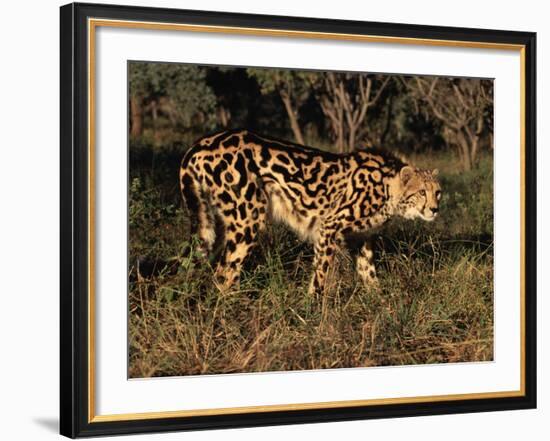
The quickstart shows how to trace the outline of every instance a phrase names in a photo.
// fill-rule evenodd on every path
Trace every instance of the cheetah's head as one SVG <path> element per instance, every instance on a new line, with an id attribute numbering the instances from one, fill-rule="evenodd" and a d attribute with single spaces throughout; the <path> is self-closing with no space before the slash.
<path id="1" fill-rule="evenodd" d="M 438 170 L 422 170 L 406 165 L 400 171 L 397 178 L 399 185 L 398 198 L 396 206 L 398 214 L 408 219 L 420 218 L 426 221 L 432 221 L 437 217 L 439 210 L 439 202 L 441 198 L 441 188 L 437 178 Z"/>

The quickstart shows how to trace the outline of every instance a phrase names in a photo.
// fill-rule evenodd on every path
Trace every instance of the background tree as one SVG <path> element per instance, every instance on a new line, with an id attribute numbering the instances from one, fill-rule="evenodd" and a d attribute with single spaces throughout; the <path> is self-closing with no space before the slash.
<path id="1" fill-rule="evenodd" d="M 364 74 L 327 72 L 328 73 L 310 78 L 318 100 L 323 112 L 330 123 L 331 130 L 336 141 L 337 152 L 348 152 L 355 149 L 357 139 L 361 129 L 366 126 L 366 119 L 369 108 L 376 104 L 385 88 L 392 77 Z"/>
<path id="2" fill-rule="evenodd" d="M 241 68 L 223 67 L 209 67 L 204 69 L 207 71 L 206 80 L 207 84 L 213 91 L 216 97 L 218 124 L 221 128 L 229 128 L 246 127 L 251 129 L 258 130 L 258 118 L 261 114 L 261 105 L 266 100 L 262 98 L 259 86 L 255 78 L 250 77 L 245 69 Z"/>
<path id="3" fill-rule="evenodd" d="M 431 78 L 416 76 L 403 80 L 412 99 L 417 101 L 426 114 L 442 123 L 442 135 L 448 144 L 457 148 L 464 170 L 468 171 L 476 165 L 482 136 L 487 134 L 489 125 L 492 125 L 492 109 L 493 103 L 492 82 L 488 80 L 456 78 L 452 79 L 436 77 Z"/>
<path id="4" fill-rule="evenodd" d="M 480 149 L 492 148 L 493 104 L 493 83 L 489 80 L 437 77 L 403 77 L 392 75 L 330 72 L 296 71 L 277 69 L 220 67 L 138 62 L 130 64 L 130 136 L 144 146 L 177 150 L 209 132 L 223 128 L 245 128 L 265 134 L 338 152 L 348 152 L 358 148 L 373 146 L 419 154 L 429 151 L 448 149 L 457 154 L 462 169 L 468 170 L 477 165 Z"/>
<path id="5" fill-rule="evenodd" d="M 206 83 L 206 72 L 203 68 L 196 66 L 167 63 L 130 63 L 130 132 L 132 137 L 138 137 L 143 134 L 144 122 L 144 117 L 150 117 L 152 121 L 152 129 L 156 129 L 158 119 L 161 114 L 166 117 L 174 128 L 181 130 L 189 130 L 196 127 L 211 129 L 215 126 L 216 118 L 215 114 L 216 98 L 212 90 Z"/>
<path id="6" fill-rule="evenodd" d="M 304 139 L 300 122 L 299 112 L 301 107 L 309 97 L 310 91 L 308 78 L 312 75 L 307 72 L 303 72 L 287 70 L 269 69 L 255 69 L 251 68 L 246 70 L 250 76 L 256 79 L 261 89 L 262 95 L 267 95 L 276 92 L 280 97 L 284 106 L 292 132 L 297 143 L 304 144 Z"/>

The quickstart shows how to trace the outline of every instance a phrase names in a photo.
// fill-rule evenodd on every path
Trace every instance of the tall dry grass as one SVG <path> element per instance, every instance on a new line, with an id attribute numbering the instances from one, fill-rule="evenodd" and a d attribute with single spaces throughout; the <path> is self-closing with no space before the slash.
<path id="1" fill-rule="evenodd" d="M 493 273 L 492 160 L 484 157 L 478 169 L 462 174 L 450 156 L 435 155 L 416 159 L 416 163 L 440 167 L 444 194 L 439 219 L 429 224 L 418 221 L 393 221 L 377 233 L 376 250 L 380 289 L 373 293 L 361 286 L 349 257 L 341 256 L 336 285 L 330 293 L 319 298 L 307 294 L 313 250 L 284 228 L 276 225 L 261 237 L 260 244 L 247 262 L 240 289 L 222 295 L 212 284 L 212 268 L 206 265 L 194 267 L 191 259 L 184 259 L 180 253 L 187 244 L 185 213 L 151 181 L 135 178 L 130 193 L 129 324 L 129 377 L 144 377 L 413 364 L 458 362 L 491 360 L 493 356 Z"/>

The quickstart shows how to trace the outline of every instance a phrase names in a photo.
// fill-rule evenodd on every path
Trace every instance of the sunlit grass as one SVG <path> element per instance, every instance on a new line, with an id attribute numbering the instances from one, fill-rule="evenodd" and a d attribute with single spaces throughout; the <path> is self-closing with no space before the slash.
<path id="1" fill-rule="evenodd" d="M 434 223 L 394 221 L 378 232 L 375 250 L 381 289 L 370 291 L 361 286 L 349 258 L 343 256 L 337 270 L 338 278 L 333 290 L 324 296 L 316 297 L 307 294 L 312 258 L 312 249 L 280 225 L 271 228 L 247 262 L 240 288 L 222 295 L 212 284 L 213 269 L 206 265 L 195 267 L 191 258 L 183 258 L 182 250 L 188 245 L 186 217 L 180 207 L 167 201 L 151 182 L 135 180 L 131 189 L 130 226 L 129 310 L 130 377 L 139 377 L 414 364 L 492 360 L 493 354 L 493 287 L 492 178 L 490 158 L 483 158 L 478 169 L 468 173 L 459 173 L 451 157 L 434 155 L 420 160 L 440 168 L 444 195 L 440 217 Z"/>

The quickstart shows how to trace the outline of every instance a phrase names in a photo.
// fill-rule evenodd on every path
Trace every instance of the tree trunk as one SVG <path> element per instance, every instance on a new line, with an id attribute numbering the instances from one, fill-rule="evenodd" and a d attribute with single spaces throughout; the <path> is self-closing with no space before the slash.
<path id="1" fill-rule="evenodd" d="M 230 113 L 228 109 L 227 109 L 223 106 L 219 106 L 218 111 L 218 115 L 220 123 L 222 127 L 227 128 L 229 124 L 230 117 Z"/>
<path id="2" fill-rule="evenodd" d="M 387 106 L 387 111 L 384 129 L 380 137 L 379 142 L 380 146 L 384 146 L 383 145 L 390 131 L 393 118 L 393 107 L 394 95 L 392 94 L 389 98 Z"/>
<path id="3" fill-rule="evenodd" d="M 466 138 L 462 132 L 458 132 L 456 136 L 458 145 L 460 150 L 464 171 L 470 171 L 472 168 L 472 160 L 471 155 L 470 146 Z"/>
<path id="4" fill-rule="evenodd" d="M 131 124 L 131 130 L 130 135 L 135 138 L 141 136 L 143 132 L 143 107 L 141 98 L 134 96 L 132 96 L 130 100 Z"/>
<path id="5" fill-rule="evenodd" d="M 340 154 L 345 152 L 344 137 L 344 128 L 343 113 L 343 109 L 340 107 L 341 108 L 337 109 L 338 114 L 338 118 L 336 127 L 335 127 L 337 135 L 337 150 Z"/>
<path id="6" fill-rule="evenodd" d="M 160 143 L 161 135 L 161 134 L 157 129 L 158 111 L 158 107 L 157 103 L 154 99 L 150 104 L 150 108 L 151 112 L 152 120 L 153 131 L 154 139 L 156 143 Z"/>
<path id="7" fill-rule="evenodd" d="M 356 127 L 349 127 L 348 143 L 348 147 L 347 151 L 350 152 L 354 150 L 355 148 L 356 131 Z"/>
<path id="8" fill-rule="evenodd" d="M 476 135 L 472 141 L 472 143 L 470 151 L 470 155 L 472 166 L 476 166 L 477 164 L 477 157 L 479 142 L 479 137 Z"/>
<path id="9" fill-rule="evenodd" d="M 466 127 L 466 130 L 471 147 L 470 150 L 470 155 L 471 161 L 473 166 L 477 165 L 477 156 L 480 138 L 481 132 L 482 134 L 484 124 L 482 115 L 480 115 L 477 120 L 476 125 L 475 132 Z"/>
<path id="10" fill-rule="evenodd" d="M 298 144 L 305 145 L 302 133 L 299 125 L 297 115 L 297 111 L 293 108 L 291 100 L 289 96 L 285 93 L 281 92 L 280 95 L 284 104 L 295 139 Z"/>
<path id="11" fill-rule="evenodd" d="M 341 126 L 338 129 L 337 142 L 337 152 L 341 153 L 345 153 L 344 139 L 343 136 L 343 129 Z"/>

